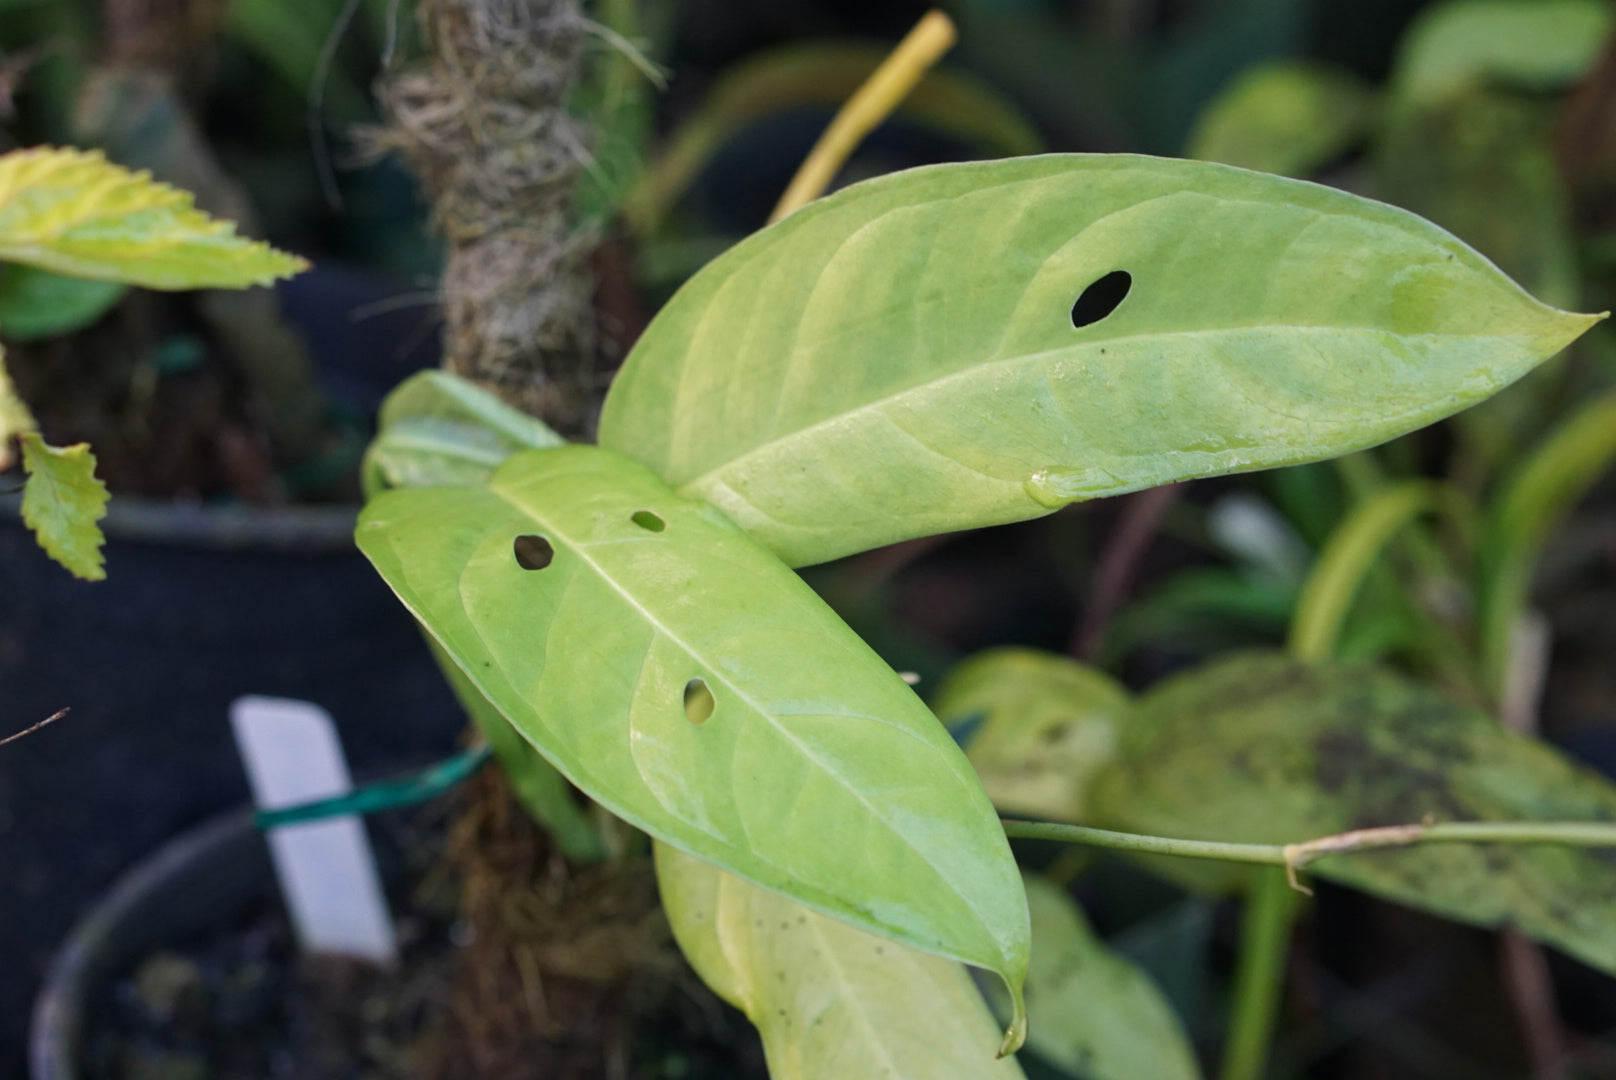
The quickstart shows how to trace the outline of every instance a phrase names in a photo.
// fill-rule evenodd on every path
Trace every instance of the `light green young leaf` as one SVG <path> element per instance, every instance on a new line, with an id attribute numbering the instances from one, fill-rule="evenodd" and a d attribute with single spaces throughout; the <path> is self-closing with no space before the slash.
<path id="1" fill-rule="evenodd" d="M 37 431 L 37 422 L 29 409 L 19 396 L 5 366 L 3 349 L 0 349 L 0 472 L 9 469 L 14 459 L 13 440 L 27 433 Z"/>
<path id="2" fill-rule="evenodd" d="M 1105 823 L 1133 831 L 1231 842 L 1294 843 L 1356 828 L 1437 820 L 1616 822 L 1616 787 L 1536 740 L 1511 732 L 1482 711 L 1461 706 L 1442 692 L 1363 665 L 1307 665 L 1281 654 L 1248 653 L 1173 678 L 1145 696 L 1121 729 L 1121 754 L 1096 786 L 1095 799 Z M 1310 872 L 1447 917 L 1484 926 L 1513 926 L 1606 971 L 1616 971 L 1616 862 L 1598 851 L 1560 847 L 1453 844 L 1324 858 Z"/>
<path id="3" fill-rule="evenodd" d="M 1117 720 L 1129 707 L 1128 692 L 1108 675 L 1062 656 L 1027 648 L 1005 647 L 977 654 L 951 670 L 932 702 L 934 712 L 961 741 L 990 798 L 1002 812 L 1077 822 L 1085 819 L 1088 784 L 1114 753 Z"/>
<path id="4" fill-rule="evenodd" d="M 1014 1080 L 1024 1075 L 1013 1057 L 994 1060 L 999 1040 L 993 1017 L 965 969 L 958 964 L 878 938 L 821 915 L 784 896 L 758 888 L 712 865 L 658 842 L 654 855 L 663 903 L 677 941 L 694 968 L 714 991 L 745 1013 L 761 1032 L 772 1080 Z"/>
<path id="5" fill-rule="evenodd" d="M 379 412 L 378 433 L 367 452 L 364 470 L 368 492 L 374 493 L 386 487 L 484 484 L 497 466 L 517 450 L 558 446 L 565 441 L 541 421 L 511 406 L 469 380 L 443 371 L 425 371 L 409 377 L 390 393 Z"/>
<path id="6" fill-rule="evenodd" d="M 18 262 L 70 276 L 127 283 L 156 289 L 229 288 L 267 284 L 307 268 L 304 260 L 236 235 L 232 223 L 214 220 L 194 208 L 189 194 L 108 162 L 100 153 L 37 147 L 0 155 L 0 261 Z"/>
<path id="7" fill-rule="evenodd" d="M 1540 89 L 1573 84 L 1593 62 L 1608 35 L 1612 19 L 1610 6 L 1602 0 L 1452 0 L 1426 9 L 1405 34 L 1393 67 L 1392 92 L 1404 102 L 1432 103 L 1464 89 L 1492 81 Z"/>
<path id="8" fill-rule="evenodd" d="M 59 449 L 46 444 L 36 431 L 22 434 L 23 465 L 27 475 L 21 507 L 23 519 L 48 554 L 77 577 L 92 581 L 105 579 L 101 547 L 105 540 L 97 522 L 104 516 L 108 495 L 105 485 L 94 475 L 95 459 L 86 443 Z"/>
<path id="9" fill-rule="evenodd" d="M 609 393 L 600 425 L 600 443 L 641 460 L 684 494 L 709 500 L 791 565 L 804 565 L 910 537 L 1035 517 L 1065 503 L 1201 476 L 1316 460 L 1373 445 L 1473 404 L 1532 369 L 1598 320 L 1541 306 L 1460 241 L 1406 212 L 1323 187 L 1213 164 L 1118 155 L 1057 155 L 916 169 L 852 186 L 743 241 L 690 280 L 644 333 Z"/>
<path id="10" fill-rule="evenodd" d="M 367 505 L 357 531 L 359 546 L 443 648 L 522 734 L 587 795 L 654 836 L 864 929 L 999 973 L 1018 994 L 1027 948 L 1026 909 L 1015 865 L 995 814 L 963 754 L 911 690 L 796 576 L 711 506 L 677 496 L 641 465 L 598 447 L 568 446 L 516 453 L 481 487 L 398 488 Z"/>
<path id="11" fill-rule="evenodd" d="M 63 276 L 21 264 L 0 266 L 0 333 L 14 341 L 29 341 L 57 336 L 80 329 L 96 321 L 121 299 L 128 287 L 118 282 L 94 281 Z"/>
<path id="12" fill-rule="evenodd" d="M 1189 1041 L 1173 1009 L 1147 973 L 1095 936 L 1077 905 L 1059 888 L 1046 879 L 1028 875 L 1026 885 L 1032 921 L 1034 949 L 1026 988 L 1030 1024 L 1028 1048 L 1071 1074 L 1089 1080 L 1196 1080 L 1201 1074 Z"/>
<path id="13" fill-rule="evenodd" d="M 1319 64 L 1295 61 L 1277 61 L 1251 67 L 1204 109 L 1188 142 L 1185 156 L 1289 176 L 1303 177 L 1347 151 L 1364 134 L 1373 116 L 1374 102 L 1371 90 L 1352 74 Z"/>

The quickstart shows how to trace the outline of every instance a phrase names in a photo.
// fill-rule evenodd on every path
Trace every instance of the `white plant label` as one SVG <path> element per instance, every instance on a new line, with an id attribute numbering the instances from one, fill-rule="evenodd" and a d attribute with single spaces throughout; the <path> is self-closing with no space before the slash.
<path id="1" fill-rule="evenodd" d="M 350 815 L 271 828 L 266 834 L 280 886 L 301 944 L 306 951 L 343 955 L 391 965 L 396 959 L 396 940 L 370 844 L 359 818 Z M 231 703 L 230 718 L 238 748 L 243 758 L 257 807 L 271 810 L 347 795 L 353 786 L 331 717 L 315 704 L 294 700 L 246 695 Z"/>

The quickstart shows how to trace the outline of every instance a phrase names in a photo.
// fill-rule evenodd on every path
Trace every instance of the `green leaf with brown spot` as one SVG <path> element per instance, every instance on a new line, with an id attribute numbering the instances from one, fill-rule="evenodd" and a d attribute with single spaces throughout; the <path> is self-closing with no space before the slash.
<path id="1" fill-rule="evenodd" d="M 1509 731 L 1484 712 L 1455 703 L 1446 693 L 1376 668 L 1351 665 L 1309 665 L 1280 654 L 1241 654 L 1172 678 L 1143 697 L 1121 728 L 1120 754 L 1095 789 L 1102 822 L 1131 831 L 1218 841 L 1288 844 L 1363 827 L 1455 820 L 1616 822 L 1616 787 L 1539 741 Z M 1511 925 L 1606 971 L 1616 971 L 1616 856 L 1607 851 L 1540 845 L 1430 845 L 1407 849 L 1326 857 L 1309 868 L 1321 876 L 1457 920 L 1485 926 Z"/>
<path id="2" fill-rule="evenodd" d="M 94 475 L 95 459 L 86 443 L 59 449 L 46 444 L 36 431 L 21 435 L 24 468 L 27 474 L 21 508 L 24 521 L 32 529 L 41 547 L 54 559 L 79 578 L 94 581 L 105 579 L 101 548 L 105 540 L 97 523 L 105 514 L 108 494 L 104 484 Z"/>

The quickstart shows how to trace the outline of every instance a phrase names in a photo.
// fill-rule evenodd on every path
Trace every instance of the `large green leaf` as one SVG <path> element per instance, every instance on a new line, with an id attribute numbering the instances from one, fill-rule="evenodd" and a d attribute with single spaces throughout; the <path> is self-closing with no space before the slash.
<path id="1" fill-rule="evenodd" d="M 771 1080 L 1012 1080 L 1023 1075 L 1014 1058 L 994 1059 L 999 1039 L 992 1017 L 964 967 L 884 940 L 824 917 L 779 894 L 762 890 L 710 864 L 658 843 L 655 860 L 662 900 L 677 941 L 697 972 L 720 995 L 747 1014 L 762 1034 Z"/>
<path id="2" fill-rule="evenodd" d="M 932 704 L 937 715 L 961 741 L 991 800 L 1004 812 L 1037 817 L 1082 821 L 1085 812 L 1088 783 L 1115 751 L 1117 719 L 1129 708 L 1128 692 L 1109 676 L 1065 657 L 1027 648 L 1005 647 L 981 653 L 956 666 L 941 685 Z"/>
<path id="3" fill-rule="evenodd" d="M 1194 1080 L 1201 1075 L 1190 1042 L 1170 1004 L 1145 971 L 1098 939 L 1068 894 L 1046 879 L 1028 876 L 1026 883 L 1035 946 L 1028 975 L 1029 1049 L 1083 1080 Z"/>
<path id="4" fill-rule="evenodd" d="M 375 498 L 361 515 L 357 541 L 386 579 L 475 685 L 537 748 L 593 799 L 660 839 L 870 931 L 995 971 L 1019 991 L 1027 950 L 1026 911 L 1019 878 L 996 816 L 962 753 L 907 686 L 795 575 L 711 506 L 677 496 L 643 467 L 615 453 L 586 445 L 520 452 L 495 471 L 487 487 L 400 488 Z"/>
<path id="5" fill-rule="evenodd" d="M 1538 820 L 1616 821 L 1616 788 L 1538 741 L 1509 731 L 1484 712 L 1458 705 L 1444 693 L 1374 668 L 1351 665 L 1308 665 L 1279 654 L 1242 654 L 1176 677 L 1146 695 L 1121 729 L 1121 753 L 1095 789 L 1105 822 L 1138 832 L 1235 842 L 1294 843 L 1355 828 L 1449 820 L 1527 821 Z M 1322 876 L 1455 919 L 1487 926 L 1510 925 L 1607 970 L 1616 970 L 1616 860 L 1602 852 L 1561 847 L 1454 844 L 1328 857 L 1309 868 Z"/>
<path id="6" fill-rule="evenodd" d="M 304 260 L 236 235 L 232 223 L 214 220 L 194 208 L 189 194 L 108 162 L 100 153 L 37 147 L 0 155 L 0 261 L 13 261 L 75 277 L 122 282 L 159 289 L 228 288 L 266 284 L 306 269 Z"/>
<path id="7" fill-rule="evenodd" d="M 383 488 L 485 483 L 496 467 L 517 450 L 558 446 L 565 441 L 543 422 L 511 406 L 469 380 L 443 371 L 425 371 L 409 377 L 389 394 L 380 411 L 377 436 L 367 451 L 364 466 L 367 490 L 374 492 Z"/>
<path id="8" fill-rule="evenodd" d="M 104 516 L 108 495 L 105 485 L 94 475 L 95 459 L 86 443 L 60 448 L 47 445 L 36 431 L 21 434 L 24 468 L 27 474 L 21 508 L 23 518 L 46 553 L 79 578 L 93 581 L 105 579 L 104 562 L 101 548 L 104 541 L 98 522 Z"/>
<path id="9" fill-rule="evenodd" d="M 1596 59 L 1612 24 L 1610 5 L 1602 0 L 1451 0 L 1428 8 L 1405 35 L 1398 52 L 1392 83 L 1393 92 L 1404 101 L 1432 103 L 1464 89 L 1490 82 L 1513 84 L 1536 90 L 1574 83 Z"/>
<path id="10" fill-rule="evenodd" d="M 1296 61 L 1275 61 L 1250 68 L 1208 105 L 1196 122 L 1185 156 L 1290 176 L 1305 176 L 1342 154 L 1363 136 L 1374 114 L 1374 99 L 1368 87 L 1350 73 L 1319 64 Z"/>
<path id="11" fill-rule="evenodd" d="M 1315 460 L 1375 444 L 1477 402 L 1554 353 L 1597 320 L 1541 306 L 1460 241 L 1406 212 L 1319 186 L 1212 164 L 1117 155 L 1058 155 L 917 169 L 848 187 L 742 242 L 690 280 L 646 331 L 608 394 L 599 430 L 602 444 L 637 457 L 683 493 L 708 499 L 792 565 L 808 564 L 909 537 L 1034 517 L 1068 502 L 1199 476 Z M 1106 314 L 1103 294 L 1128 282 L 1127 295 Z"/>

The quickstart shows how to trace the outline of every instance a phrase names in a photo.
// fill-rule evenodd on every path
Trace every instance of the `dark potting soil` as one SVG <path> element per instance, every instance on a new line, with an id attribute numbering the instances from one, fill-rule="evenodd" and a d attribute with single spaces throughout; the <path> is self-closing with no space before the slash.
<path id="1" fill-rule="evenodd" d="M 389 879 L 388 895 L 400 946 L 399 964 L 390 970 L 363 961 L 300 954 L 288 917 L 277 898 L 263 897 L 210 931 L 166 945 L 137 959 L 115 977 L 91 1009 L 80 1074 L 87 1080 L 409 1080 L 441 1072 L 448 1011 L 456 1007 L 456 966 L 464 961 L 475 934 L 459 916 L 461 883 L 442 858 L 443 820 L 429 811 L 409 817 L 393 813 L 371 823 Z M 620 1080 L 767 1080 L 757 1035 L 744 1018 L 693 983 L 694 993 L 680 994 L 655 1016 L 637 1025 Z M 543 1080 L 547 1070 L 518 1061 L 478 1072 L 477 1080 Z"/>

